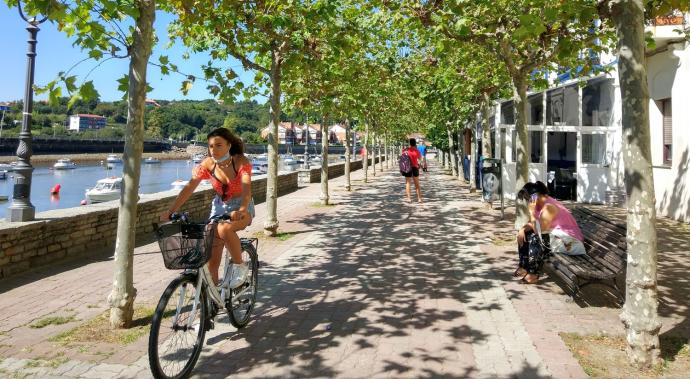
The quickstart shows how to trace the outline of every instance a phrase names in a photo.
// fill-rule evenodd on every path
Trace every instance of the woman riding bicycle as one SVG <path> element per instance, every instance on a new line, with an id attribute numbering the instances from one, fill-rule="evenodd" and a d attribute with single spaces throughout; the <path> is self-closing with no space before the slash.
<path id="1" fill-rule="evenodd" d="M 216 195 L 211 204 L 211 212 L 210 217 L 229 215 L 231 221 L 218 224 L 216 237 L 225 243 L 214 243 L 211 257 L 208 263 L 210 273 L 215 283 L 219 285 L 218 270 L 221 262 L 223 246 L 229 251 L 233 262 L 233 269 L 230 278 L 224 278 L 225 284 L 234 289 L 246 281 L 249 268 L 242 258 L 241 243 L 236 231 L 245 229 L 251 223 L 255 213 L 251 187 L 251 162 L 245 157 L 243 142 L 226 128 L 217 128 L 207 135 L 209 157 L 193 168 L 191 180 L 181 191 L 168 210 L 160 215 L 161 221 L 169 221 L 171 213 L 176 213 L 180 208 L 191 196 L 201 180 L 210 179 Z"/>

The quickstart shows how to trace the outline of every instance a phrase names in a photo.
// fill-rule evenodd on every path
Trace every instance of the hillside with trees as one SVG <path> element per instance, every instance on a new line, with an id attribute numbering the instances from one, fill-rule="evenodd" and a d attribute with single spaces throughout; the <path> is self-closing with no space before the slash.
<path id="1" fill-rule="evenodd" d="M 156 100 L 157 105 L 147 105 L 145 117 L 145 136 L 149 139 L 171 139 L 183 141 L 202 139 L 205 134 L 217 127 L 224 126 L 232 130 L 249 143 L 261 143 L 260 130 L 269 123 L 269 112 L 267 104 L 260 104 L 255 101 L 243 101 L 230 104 L 219 103 L 214 100 L 184 100 L 178 101 Z M 101 102 L 96 99 L 88 101 L 79 101 L 69 110 L 67 104 L 70 98 L 64 97 L 59 99 L 59 103 L 54 106 L 42 101 L 34 102 L 32 132 L 36 136 L 70 136 L 80 138 L 120 138 L 124 136 L 124 127 L 127 117 L 127 106 L 125 101 Z M 107 117 L 107 125 L 106 129 L 86 131 L 79 133 L 70 132 L 67 128 L 69 116 L 74 114 L 95 114 Z M 20 130 L 21 114 L 23 105 L 22 100 L 11 104 L 10 109 L 5 115 L 2 135 L 6 137 L 17 136 Z"/>

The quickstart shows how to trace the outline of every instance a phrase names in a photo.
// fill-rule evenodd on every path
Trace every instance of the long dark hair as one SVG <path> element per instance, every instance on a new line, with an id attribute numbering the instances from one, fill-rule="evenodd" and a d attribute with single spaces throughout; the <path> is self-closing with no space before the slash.
<path id="1" fill-rule="evenodd" d="M 539 181 L 535 183 L 529 182 L 525 184 L 521 190 L 517 194 L 518 198 L 528 202 L 532 194 L 544 195 L 549 195 L 548 188 L 543 182 Z"/>
<path id="2" fill-rule="evenodd" d="M 231 156 L 244 154 L 244 144 L 242 140 L 231 132 L 229 129 L 220 127 L 210 132 L 207 136 L 207 141 L 214 137 L 220 137 L 226 140 L 231 146 L 229 152 Z"/>

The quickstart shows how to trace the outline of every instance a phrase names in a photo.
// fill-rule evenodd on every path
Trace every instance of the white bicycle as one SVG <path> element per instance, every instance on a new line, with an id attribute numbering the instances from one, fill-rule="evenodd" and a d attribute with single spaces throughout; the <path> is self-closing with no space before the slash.
<path id="1" fill-rule="evenodd" d="M 179 276 L 172 280 L 163 293 L 154 312 L 149 339 L 148 353 L 151 372 L 155 378 L 185 378 L 190 375 L 200 355 L 203 346 L 206 331 L 212 329 L 220 309 L 225 308 L 231 324 L 239 329 L 247 325 L 256 300 L 259 262 L 257 253 L 258 239 L 241 238 L 243 261 L 247 262 L 250 271 L 246 282 L 237 288 L 217 287 L 213 282 L 207 263 L 210 258 L 217 225 L 228 218 L 214 218 L 205 223 L 197 223 L 189 222 L 185 215 L 172 215 L 171 222 L 154 226 L 166 268 L 184 270 Z M 232 264 L 229 255 L 225 250 L 224 269 L 224 277 L 231 274 Z"/>

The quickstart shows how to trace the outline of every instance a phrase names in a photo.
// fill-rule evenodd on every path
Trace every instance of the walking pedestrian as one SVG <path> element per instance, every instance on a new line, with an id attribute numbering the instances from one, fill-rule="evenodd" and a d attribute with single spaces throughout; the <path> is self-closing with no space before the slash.
<path id="1" fill-rule="evenodd" d="M 427 148 L 425 142 L 421 142 L 417 147 L 421 157 L 420 164 L 420 166 L 423 172 L 427 172 L 427 162 L 426 158 Z"/>
<path id="2" fill-rule="evenodd" d="M 418 202 L 422 204 L 421 190 L 419 180 L 419 162 L 420 154 L 417 148 L 415 138 L 409 138 L 409 146 L 402 151 L 399 162 L 401 174 L 405 177 L 406 183 L 406 198 L 409 203 L 411 200 L 411 182 L 414 181 Z"/>

